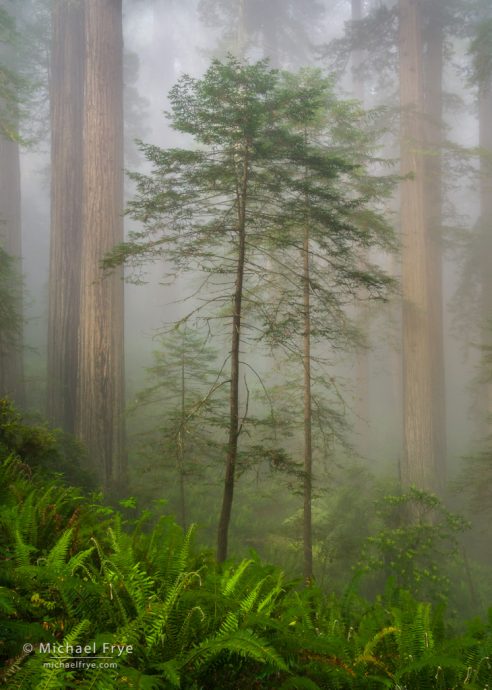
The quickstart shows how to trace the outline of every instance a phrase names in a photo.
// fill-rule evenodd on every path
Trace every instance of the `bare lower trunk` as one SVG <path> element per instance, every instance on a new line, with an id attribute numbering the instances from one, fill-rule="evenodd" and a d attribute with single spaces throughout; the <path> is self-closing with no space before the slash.
<path id="1" fill-rule="evenodd" d="M 85 46 L 84 25 L 84 6 L 82 0 L 57 0 L 53 4 L 52 14 L 51 103 L 51 234 L 50 253 L 48 343 L 47 414 L 52 423 L 71 433 L 75 431 L 78 354 L 78 336 L 80 301 L 80 275 L 81 271 L 83 150 L 82 143 Z"/>
<path id="2" fill-rule="evenodd" d="M 313 578 L 312 522 L 312 407 L 311 384 L 311 350 L 310 297 L 309 229 L 307 226 L 304 231 L 303 252 L 303 325 L 304 329 L 303 338 L 304 401 L 304 485 L 303 489 L 304 499 L 303 522 L 304 578 L 305 582 L 309 584 Z"/>
<path id="3" fill-rule="evenodd" d="M 123 239 L 123 117 L 122 94 L 122 0 L 87 0 L 85 19 L 86 41 L 86 59 L 83 130 L 84 162 L 83 189 L 83 226 L 79 353 L 77 433 L 86 444 L 93 462 L 98 469 L 105 487 L 112 487 L 124 481 L 126 467 L 124 449 L 124 419 L 123 294 L 122 271 L 118 270 L 106 277 L 102 275 L 101 262 L 105 254 Z"/>
<path id="4" fill-rule="evenodd" d="M 401 172 L 403 176 L 412 174 L 411 178 L 401 182 L 402 277 L 403 309 L 403 388 L 404 450 L 401 468 L 402 485 L 415 485 L 421 489 L 435 491 L 439 483 L 439 471 L 436 454 L 436 424 L 432 390 L 433 375 L 432 371 L 433 351 L 430 334 L 432 313 L 429 278 L 429 244 L 425 220 L 424 165 L 422 150 L 424 142 L 424 127 L 422 115 L 424 111 L 422 55 L 422 29 L 419 3 L 415 0 L 399 0 L 400 22 L 400 68 L 401 118 Z"/>
<path id="5" fill-rule="evenodd" d="M 181 389 L 180 432 L 178 437 L 177 450 L 177 460 L 179 479 L 179 485 L 180 505 L 179 509 L 181 521 L 181 526 L 186 530 L 187 522 L 186 506 L 185 475 L 184 463 L 185 455 L 185 426 L 186 422 L 185 415 L 186 404 L 185 355 L 185 338 L 183 333 L 182 345 L 181 366 Z"/>
<path id="6" fill-rule="evenodd" d="M 233 300 L 232 331 L 231 338 L 231 378 L 230 389 L 228 446 L 222 504 L 218 527 L 217 560 L 222 563 L 227 557 L 228 545 L 228 535 L 232 509 L 238 446 L 238 437 L 240 432 L 239 417 L 239 387 L 241 328 L 242 304 L 245 257 L 246 223 L 246 204 L 248 181 L 248 172 L 249 164 L 247 151 L 245 151 L 243 165 L 242 178 L 238 185 L 237 201 L 238 219 L 238 242 L 235 290 Z"/>

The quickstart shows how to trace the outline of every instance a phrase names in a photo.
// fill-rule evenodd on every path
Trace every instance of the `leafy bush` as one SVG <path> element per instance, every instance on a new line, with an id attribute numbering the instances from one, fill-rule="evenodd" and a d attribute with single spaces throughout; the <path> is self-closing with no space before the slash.
<path id="1" fill-rule="evenodd" d="M 47 425 L 26 423 L 21 415 L 10 400 L 3 398 L 0 402 L 0 457 L 15 456 L 25 465 L 25 471 L 30 473 L 37 468 L 42 468 L 52 473 L 61 473 L 68 483 L 92 490 L 95 486 L 95 482 L 91 475 L 83 469 L 85 458 L 85 451 L 82 445 L 77 440 L 57 429 L 50 429 Z"/>

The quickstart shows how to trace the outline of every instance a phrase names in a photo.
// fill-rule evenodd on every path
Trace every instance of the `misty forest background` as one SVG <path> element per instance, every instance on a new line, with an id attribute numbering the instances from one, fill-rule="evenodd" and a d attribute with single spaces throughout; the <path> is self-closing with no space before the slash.
<path id="1" fill-rule="evenodd" d="M 492 681 L 491 552 L 492 468 L 492 7 L 491 0 L 36 0 L 0 0 L 0 444 L 3 506 L 0 518 L 0 654 L 6 665 L 0 680 L 9 687 L 274 688 L 488 688 Z M 86 642 L 95 638 L 135 644 L 136 654 L 125 656 L 118 669 L 70 670 L 44 668 L 40 641 Z"/>

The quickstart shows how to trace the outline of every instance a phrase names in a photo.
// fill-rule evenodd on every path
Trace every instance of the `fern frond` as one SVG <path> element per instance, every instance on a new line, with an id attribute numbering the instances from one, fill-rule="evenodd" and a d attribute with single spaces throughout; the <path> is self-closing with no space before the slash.
<path id="1" fill-rule="evenodd" d="M 378 643 L 388 635 L 393 634 L 399 634 L 399 629 L 393 626 L 388 626 L 377 633 L 370 641 L 366 643 L 365 648 L 364 646 L 363 656 L 367 656 L 372 654 Z"/>
<path id="2" fill-rule="evenodd" d="M 284 590 L 281 585 L 284 576 L 281 571 L 278 576 L 277 581 L 274 586 L 268 592 L 258 604 L 257 609 L 258 613 L 264 613 L 268 616 L 272 611 L 275 603 L 280 594 L 284 593 Z"/>
<path id="3" fill-rule="evenodd" d="M 46 558 L 46 567 L 58 573 L 62 569 L 66 562 L 67 553 L 71 543 L 73 533 L 73 529 L 69 528 L 63 532 L 61 536 L 52 548 Z"/>
<path id="4" fill-rule="evenodd" d="M 259 595 L 264 584 L 268 580 L 268 576 L 259 581 L 249 593 L 240 601 L 239 606 L 242 613 L 248 613 L 252 610 L 255 603 Z"/>
<path id="5" fill-rule="evenodd" d="M 248 630 L 237 630 L 231 634 L 220 634 L 213 638 L 204 641 L 190 652 L 183 661 L 182 668 L 189 665 L 199 667 L 215 658 L 224 651 L 271 666 L 279 671 L 287 671 L 288 667 L 282 657 L 261 638 Z"/>
<path id="6" fill-rule="evenodd" d="M 178 664 L 176 658 L 163 663 L 155 665 L 155 668 L 160 671 L 166 680 L 172 687 L 177 688 L 181 688 L 181 681 Z"/>
<path id="7" fill-rule="evenodd" d="M 33 546 L 25 543 L 19 529 L 16 529 L 15 534 L 15 545 L 14 558 L 16 563 L 19 567 L 28 566 L 30 565 L 30 554 L 36 551 L 36 548 Z"/>
<path id="8" fill-rule="evenodd" d="M 5 587 L 0 586 L 0 611 L 5 614 L 10 615 L 14 614 L 16 610 L 14 604 L 15 596 L 13 591 Z"/>
<path id="9" fill-rule="evenodd" d="M 309 678 L 305 676 L 295 676 L 288 679 L 282 683 L 278 690 L 321 690 L 320 686 L 313 681 Z"/>
<path id="10" fill-rule="evenodd" d="M 94 551 L 96 547 L 89 547 L 91 548 L 79 552 L 73 555 L 70 559 L 67 564 L 67 569 L 73 576 L 79 569 L 83 569 L 84 574 L 92 578 L 91 570 L 84 566 L 86 561 L 87 561 Z"/>
<path id="11" fill-rule="evenodd" d="M 217 636 L 219 637 L 229 635 L 233 633 L 238 630 L 239 624 L 238 618 L 235 613 L 230 611 L 221 625 L 218 632 Z"/>
<path id="12" fill-rule="evenodd" d="M 239 581 L 246 570 L 254 561 L 251 559 L 244 559 L 237 567 L 233 574 L 226 573 L 223 579 L 222 586 L 222 593 L 226 596 L 230 596 L 234 592 Z"/>

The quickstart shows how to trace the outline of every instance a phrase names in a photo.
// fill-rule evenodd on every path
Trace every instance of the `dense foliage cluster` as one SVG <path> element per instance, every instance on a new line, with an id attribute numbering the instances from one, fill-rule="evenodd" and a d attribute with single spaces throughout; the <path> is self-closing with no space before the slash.
<path id="1" fill-rule="evenodd" d="M 134 518 L 130 501 L 123 501 L 123 513 L 105 506 L 97 496 L 86 497 L 57 478 L 47 479 L 3 443 L 0 470 L 1 501 L 0 524 L 0 588 L 2 681 L 8 688 L 170 688 L 204 689 L 272 688 L 279 689 L 420 688 L 483 688 L 490 678 L 489 656 L 492 652 L 492 615 L 486 623 L 476 619 L 459 632 L 445 620 L 443 607 L 415 599 L 409 591 L 391 582 L 370 602 L 350 588 L 340 597 L 286 579 L 282 571 L 253 557 L 219 566 L 207 552 L 192 550 L 192 528 L 184 534 L 171 517 L 149 510 Z M 46 652 L 48 643 L 70 649 L 70 645 L 120 645 L 129 650 L 94 669 L 59 668 L 51 662 L 62 654 Z"/>

